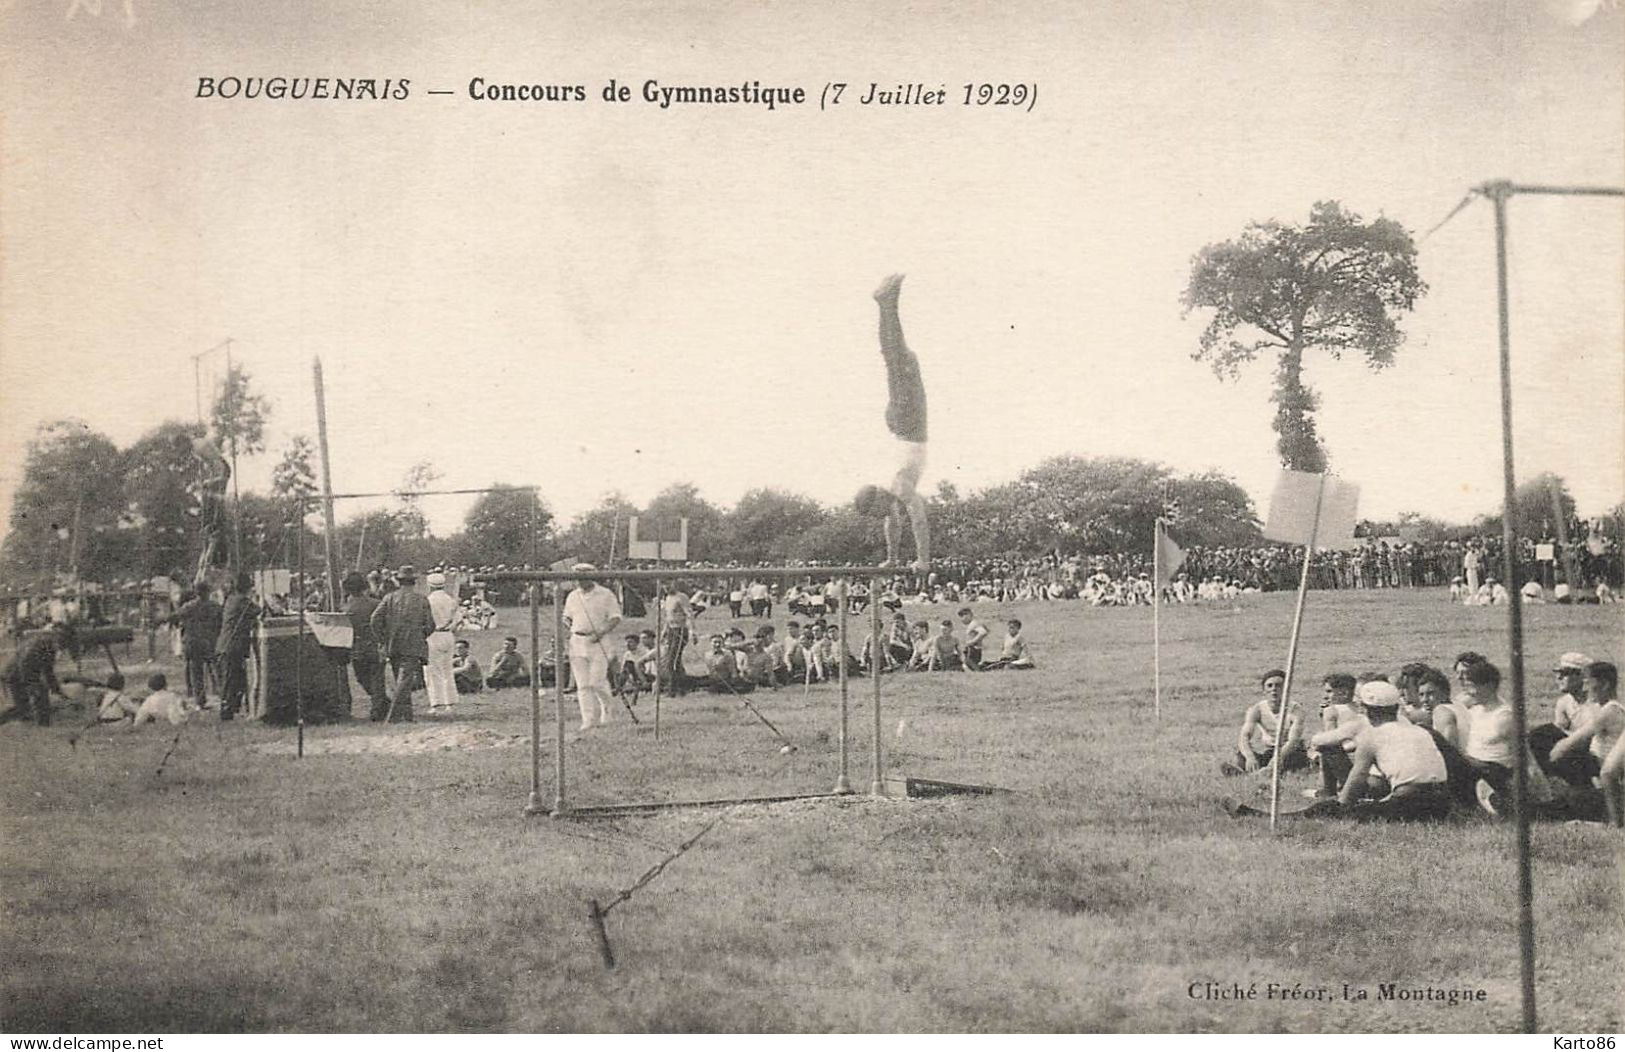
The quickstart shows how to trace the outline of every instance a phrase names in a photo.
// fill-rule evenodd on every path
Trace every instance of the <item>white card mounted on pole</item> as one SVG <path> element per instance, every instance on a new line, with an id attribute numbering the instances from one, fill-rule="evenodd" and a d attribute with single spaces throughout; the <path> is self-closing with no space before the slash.
<path id="1" fill-rule="evenodd" d="M 689 521 L 687 517 L 680 517 L 674 522 L 662 520 L 640 523 L 640 516 L 629 516 L 627 558 L 662 561 L 686 561 L 688 557 L 688 533 Z"/>
<path id="2" fill-rule="evenodd" d="M 1326 474 L 1323 488 L 1319 474 L 1282 470 L 1272 494 L 1268 516 L 1263 532 L 1265 538 L 1292 544 L 1309 544 L 1313 536 L 1315 546 L 1325 549 L 1357 548 L 1359 542 L 1354 538 L 1354 528 L 1357 518 L 1359 486 Z M 1318 531 L 1316 527 L 1317 496 L 1319 501 Z"/>

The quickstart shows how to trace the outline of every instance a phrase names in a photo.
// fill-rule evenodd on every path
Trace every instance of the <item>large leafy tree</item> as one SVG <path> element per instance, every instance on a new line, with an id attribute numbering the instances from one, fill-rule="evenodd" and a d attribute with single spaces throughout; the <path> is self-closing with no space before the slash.
<path id="1" fill-rule="evenodd" d="M 427 519 L 422 509 L 422 497 L 413 495 L 435 489 L 444 475 L 427 459 L 412 465 L 405 474 L 401 484 L 395 491 L 398 495 L 399 507 L 395 520 L 395 530 L 404 540 L 416 542 L 426 539 L 430 534 Z"/>
<path id="2" fill-rule="evenodd" d="M 1316 202 L 1307 225 L 1287 225 L 1274 220 L 1249 224 L 1238 239 L 1208 245 L 1196 254 L 1183 300 L 1186 311 L 1212 310 L 1193 358 L 1208 362 L 1220 377 L 1234 377 L 1244 365 L 1267 353 L 1276 357 L 1274 426 L 1282 463 L 1293 470 L 1323 472 L 1328 461 L 1313 420 L 1319 397 L 1303 382 L 1305 352 L 1319 349 L 1338 359 L 1346 352 L 1359 353 L 1373 370 L 1390 366 L 1404 338 L 1398 321 L 1427 289 L 1416 269 L 1416 247 L 1409 233 L 1397 222 L 1382 218 L 1367 222 L 1334 201 Z"/>
<path id="3" fill-rule="evenodd" d="M 354 554 L 347 560 L 341 560 L 341 569 L 393 568 L 403 563 L 415 560 L 415 555 L 408 552 L 400 524 L 401 512 L 393 509 L 376 509 L 355 515 L 337 527 L 341 551 Z"/>
<path id="4" fill-rule="evenodd" d="M 143 435 L 123 455 L 124 490 L 126 497 L 126 519 L 133 528 L 134 561 L 142 577 L 164 574 L 189 578 L 201 546 L 197 490 L 198 464 L 191 451 L 191 443 L 203 433 L 201 425 L 169 420 Z"/>
<path id="5" fill-rule="evenodd" d="M 536 491 L 495 484 L 491 492 L 481 495 L 466 514 L 459 560 L 484 565 L 506 564 L 517 565 L 532 561 L 531 551 L 532 523 L 534 525 L 542 563 L 546 562 L 551 550 L 552 515 Z"/>
<path id="6" fill-rule="evenodd" d="M 8 578 L 19 583 L 46 584 L 77 567 L 81 579 L 102 581 L 129 569 L 127 536 L 131 522 L 125 514 L 123 456 L 112 441 L 80 420 L 68 419 L 41 425 L 27 447 L 21 481 L 12 502 L 9 528 L 0 557 Z"/>
<path id="7" fill-rule="evenodd" d="M 1181 541 L 1211 546 L 1243 546 L 1258 543 L 1262 538 L 1260 524 L 1251 498 L 1236 482 L 1217 472 L 1210 471 L 1173 480 L 1169 488 L 1171 499 L 1178 502 L 1178 522 L 1174 530 Z"/>
<path id="8" fill-rule="evenodd" d="M 731 542 L 729 559 L 743 563 L 783 562 L 804 533 L 828 521 L 828 514 L 815 500 L 772 488 L 760 488 L 746 493 L 727 516 L 727 529 Z"/>
<path id="9" fill-rule="evenodd" d="M 269 399 L 253 389 L 250 375 L 241 365 L 233 365 L 227 372 L 220 391 L 212 405 L 210 419 L 211 428 L 226 455 L 253 455 L 264 451 L 264 435 L 271 408 Z"/>
<path id="10" fill-rule="evenodd" d="M 735 559 L 723 512 L 715 505 L 700 496 L 697 485 L 685 482 L 670 485 L 654 498 L 644 513 L 646 522 L 661 521 L 670 523 L 682 518 L 689 519 L 689 559 L 695 561 L 726 562 Z"/>
<path id="11" fill-rule="evenodd" d="M 638 514 L 638 509 L 619 491 L 607 494 L 596 507 L 575 517 L 567 528 L 558 536 L 557 546 L 566 557 L 588 560 L 600 564 L 609 559 L 612 545 L 616 561 L 626 560 L 628 524 L 629 516 Z"/>
<path id="12" fill-rule="evenodd" d="M 884 540 L 873 519 L 862 517 L 850 506 L 840 506 L 829 513 L 823 521 L 788 539 L 784 549 L 785 557 L 793 561 L 815 561 L 827 564 L 873 565 L 884 558 Z"/>
<path id="13" fill-rule="evenodd" d="M 1555 538 L 1557 534 L 1557 523 L 1559 513 L 1566 528 L 1570 528 L 1575 518 L 1576 505 L 1564 479 L 1554 473 L 1546 472 L 1528 478 L 1518 484 L 1514 492 L 1513 524 L 1518 536 L 1538 540 Z M 1502 529 L 1503 516 L 1498 513 L 1483 519 L 1483 532 L 1499 534 Z M 1571 542 L 1585 539 L 1570 537 Z"/>

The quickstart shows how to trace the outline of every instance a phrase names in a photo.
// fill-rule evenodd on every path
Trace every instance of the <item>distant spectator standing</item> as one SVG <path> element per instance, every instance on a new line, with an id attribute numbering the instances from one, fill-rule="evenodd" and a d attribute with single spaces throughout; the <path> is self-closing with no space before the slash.
<path id="1" fill-rule="evenodd" d="M 217 671 L 222 681 L 222 696 L 220 720 L 231 721 L 246 703 L 248 686 L 246 664 L 252 644 L 255 626 L 260 615 L 252 594 L 253 580 L 247 572 L 238 572 L 222 612 L 221 626 L 215 649 Z"/>
<path id="2" fill-rule="evenodd" d="M 453 708 L 457 695 L 455 687 L 453 665 L 455 642 L 454 628 L 459 614 L 459 604 L 446 590 L 447 579 L 444 573 L 437 571 L 427 575 L 426 583 L 430 591 L 427 598 L 434 620 L 433 630 L 427 640 L 426 678 L 430 712 L 448 711 Z"/>
<path id="3" fill-rule="evenodd" d="M 372 628 L 371 618 L 378 605 L 368 581 L 357 571 L 351 571 L 344 579 L 341 586 L 345 599 L 343 609 L 352 627 L 351 663 L 357 680 L 369 699 L 369 718 L 375 721 L 382 720 L 387 712 L 388 700 L 385 688 L 383 664 L 379 655 L 378 639 Z"/>
<path id="4" fill-rule="evenodd" d="M 182 654 L 185 665 L 185 683 L 188 696 L 193 699 L 198 708 L 207 708 L 210 663 L 213 658 L 222 623 L 222 607 L 211 599 L 205 587 L 190 593 L 173 615 L 172 620 L 179 628 L 182 641 Z"/>
<path id="5" fill-rule="evenodd" d="M 404 565 L 396 574 L 400 587 L 388 594 L 373 612 L 371 619 L 372 628 L 388 661 L 394 682 L 394 698 L 385 713 L 373 717 L 394 722 L 413 722 L 412 692 L 423 685 L 423 670 L 428 658 L 428 638 L 435 628 L 434 615 L 427 598 L 415 591 L 416 571 L 412 565 Z"/>
<path id="6" fill-rule="evenodd" d="M 63 689 L 54 672 L 60 644 L 65 634 L 65 628 L 54 622 L 45 629 L 27 640 L 5 669 L 3 678 L 13 707 L 0 717 L 0 723 L 18 719 L 32 720 L 40 726 L 48 726 L 51 720 L 50 698 L 54 695 L 61 695 Z"/>

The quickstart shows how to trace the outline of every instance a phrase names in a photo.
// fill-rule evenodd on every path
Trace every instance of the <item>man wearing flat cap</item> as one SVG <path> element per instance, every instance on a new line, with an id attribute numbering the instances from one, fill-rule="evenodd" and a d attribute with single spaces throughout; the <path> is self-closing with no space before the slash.
<path id="1" fill-rule="evenodd" d="M 1528 734 L 1529 749 L 1543 773 L 1569 780 L 1576 775 L 1587 776 L 1595 772 L 1582 772 L 1577 768 L 1562 770 L 1554 767 L 1550 759 L 1553 748 L 1565 738 L 1594 718 L 1600 707 L 1599 702 L 1589 696 L 1585 688 L 1586 672 L 1593 662 L 1590 656 L 1580 652 L 1566 652 L 1559 657 L 1552 670 L 1559 696 L 1555 699 L 1553 721 L 1534 727 Z"/>
<path id="2" fill-rule="evenodd" d="M 582 731 L 613 722 L 615 714 L 608 674 L 611 657 L 607 641 L 621 621 L 621 608 L 613 593 L 597 585 L 590 575 L 597 570 L 592 564 L 583 562 L 572 565 L 572 571 L 579 575 L 576 586 L 565 598 L 563 613 L 569 635 L 569 656 L 572 675 L 577 686 Z"/>
<path id="3" fill-rule="evenodd" d="M 447 576 L 439 570 L 427 574 L 426 583 L 430 591 L 427 598 L 434 620 L 434 630 L 427 639 L 428 654 L 426 668 L 427 690 L 431 712 L 450 711 L 457 698 L 453 666 L 455 639 L 454 628 L 459 612 L 458 602 L 446 590 Z"/>
<path id="4" fill-rule="evenodd" d="M 413 566 L 405 565 L 395 574 L 400 587 L 388 594 L 378 605 L 371 617 L 372 629 L 388 662 L 394 682 L 394 693 L 389 707 L 382 716 L 374 711 L 373 720 L 386 719 L 390 722 L 409 722 L 413 720 L 412 691 L 423 684 L 423 670 L 428 658 L 428 638 L 435 630 L 434 614 L 428 599 L 415 590 L 416 572 Z"/>

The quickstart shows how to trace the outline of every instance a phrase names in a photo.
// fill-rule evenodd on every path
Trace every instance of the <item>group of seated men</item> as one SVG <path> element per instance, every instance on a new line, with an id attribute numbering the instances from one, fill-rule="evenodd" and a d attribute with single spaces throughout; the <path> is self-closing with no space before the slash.
<path id="1" fill-rule="evenodd" d="M 1480 654 L 1465 651 L 1453 661 L 1453 675 L 1459 690 L 1453 698 L 1451 675 L 1422 663 L 1406 664 L 1392 684 L 1385 675 L 1327 674 L 1322 681 L 1321 730 L 1307 735 L 1295 706 L 1281 716 L 1285 672 L 1274 668 L 1262 676 L 1263 696 L 1246 710 L 1234 756 L 1220 766 L 1225 775 L 1238 775 L 1267 769 L 1275 759 L 1279 739 L 1282 772 L 1319 766 L 1320 786 L 1306 791 L 1316 801 L 1293 815 L 1368 818 L 1437 818 L 1460 806 L 1505 814 L 1517 764 L 1529 764 L 1535 816 L 1625 823 L 1625 708 L 1618 699 L 1617 666 L 1575 651 L 1563 654 L 1553 669 L 1558 692 L 1552 720 L 1532 729 L 1523 743 L 1517 742 L 1511 705 L 1500 697 L 1501 671 Z M 1262 812 L 1229 799 L 1225 807 L 1236 815 Z"/>
<path id="2" fill-rule="evenodd" d="M 843 642 L 839 626 L 821 619 L 805 622 L 789 620 L 782 641 L 773 625 L 760 626 L 749 638 L 739 626 L 711 634 L 702 650 L 705 667 L 703 677 L 690 674 L 680 656 L 688 641 L 687 631 L 669 629 L 663 655 L 664 675 L 657 668 L 656 634 L 651 628 L 624 636 L 624 648 L 611 662 L 610 675 L 613 692 L 634 698 L 652 689 L 658 677 L 664 690 L 677 695 L 696 688 L 721 693 L 838 681 L 843 663 L 849 676 L 871 675 L 878 661 L 880 672 L 1026 670 L 1034 667 L 1020 620 L 1009 619 L 998 658 L 984 654 L 989 631 L 968 606 L 957 611 L 965 636 L 957 636 L 954 620 L 943 618 L 935 628 L 925 619 L 911 623 L 903 614 L 896 614 L 876 647 L 873 636 L 866 637 L 858 657 Z M 531 670 L 514 637 L 508 637 L 485 669 L 472 654 L 467 640 L 458 640 L 454 650 L 453 673 L 458 693 L 471 694 L 487 689 L 529 686 Z M 540 683 L 550 686 L 554 678 L 551 663 L 539 667 Z"/>
<path id="3" fill-rule="evenodd" d="M 531 671 L 524 655 L 519 651 L 517 638 L 510 636 L 504 639 L 501 649 L 490 658 L 488 673 L 473 655 L 468 640 L 458 640 L 454 646 L 452 667 L 455 686 L 460 696 L 479 693 L 484 689 L 500 689 L 512 687 L 528 687 L 531 683 Z M 539 684 L 553 685 L 553 664 L 544 662 L 538 665 Z"/>
<path id="4" fill-rule="evenodd" d="M 1024 669 L 1033 667 L 1019 620 L 1009 620 L 1000 658 L 984 659 L 984 642 L 990 633 L 967 606 L 957 612 L 966 633 L 963 642 L 955 633 L 954 620 L 943 618 L 934 633 L 929 621 L 921 619 L 911 625 L 903 614 L 894 615 L 889 631 L 883 631 L 878 648 L 872 634 L 866 637 L 859 655 L 855 657 L 842 640 L 839 627 L 820 620 L 804 623 L 789 620 L 782 642 L 772 626 L 761 626 L 749 640 L 739 628 L 711 635 L 706 656 L 706 688 L 714 692 L 743 692 L 757 688 L 838 681 L 844 664 L 847 676 L 865 676 L 877 672 Z M 621 661 L 628 670 L 637 666 L 633 637 L 627 637 L 628 652 Z M 638 652 L 648 650 L 649 640 L 637 640 Z M 652 654 L 642 659 L 647 669 L 653 669 Z"/>
<path id="5" fill-rule="evenodd" d="M 990 632 L 968 606 L 957 610 L 957 618 L 966 631 L 962 642 L 955 634 L 954 620 L 943 617 L 934 628 L 930 620 L 920 619 L 911 623 L 900 613 L 894 615 L 882 639 L 879 654 L 882 671 L 986 671 L 1030 669 L 1034 667 L 1020 619 L 1009 619 L 999 658 L 986 658 L 984 647 Z M 863 661 L 866 667 L 873 662 L 873 639 L 865 642 Z"/>

